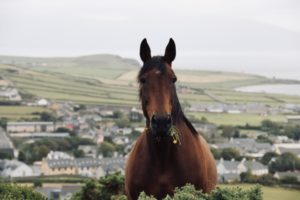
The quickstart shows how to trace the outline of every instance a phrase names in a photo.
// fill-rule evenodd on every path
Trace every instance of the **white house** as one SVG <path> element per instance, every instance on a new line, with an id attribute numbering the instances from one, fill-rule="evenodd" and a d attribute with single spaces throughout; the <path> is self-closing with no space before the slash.
<path id="1" fill-rule="evenodd" d="M 1 165 L 2 170 L 1 172 L 1 176 L 6 177 L 13 177 L 11 178 L 18 177 L 22 177 L 33 176 L 34 173 L 33 172 L 32 168 L 25 164 L 25 163 L 15 160 L 4 160 L 4 162 L 2 162 L 2 167 Z"/>
<path id="2" fill-rule="evenodd" d="M 45 107 L 49 105 L 49 102 L 45 99 L 41 98 L 43 99 L 39 99 L 37 102 L 37 105 L 40 106 L 41 106 Z"/>
<path id="3" fill-rule="evenodd" d="M 243 172 L 246 172 L 247 170 L 246 166 L 243 163 L 243 162 L 232 160 L 231 161 L 223 160 L 223 158 L 222 158 L 218 161 L 217 162 L 217 170 L 218 174 L 228 174 L 232 173 L 235 174 L 239 174 Z"/>

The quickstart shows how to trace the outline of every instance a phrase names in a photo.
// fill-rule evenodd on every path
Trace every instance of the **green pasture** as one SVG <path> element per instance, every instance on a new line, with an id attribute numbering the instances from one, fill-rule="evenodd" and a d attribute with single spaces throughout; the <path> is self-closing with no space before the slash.
<path id="1" fill-rule="evenodd" d="M 7 118 L 12 120 L 16 120 L 24 118 L 29 118 L 27 119 L 36 118 L 40 118 L 38 117 L 40 116 L 32 114 L 35 112 L 52 112 L 52 111 L 46 108 L 41 107 L 29 106 L 0 106 L 0 118 Z"/>
<path id="2" fill-rule="evenodd" d="M 191 115 L 199 119 L 203 117 L 207 118 L 208 121 L 218 125 L 244 125 L 248 123 L 250 125 L 260 125 L 261 121 L 267 119 L 278 122 L 285 122 L 287 118 L 283 115 L 273 115 L 263 116 L 258 114 L 244 113 L 238 114 L 218 113 L 213 113 L 195 112 L 191 112 L 186 114 Z"/>
<path id="3" fill-rule="evenodd" d="M 300 196 L 300 190 L 283 188 L 284 187 L 274 186 L 275 187 L 262 186 L 263 196 L 263 200 L 299 200 Z M 234 187 L 240 187 L 244 189 L 248 189 L 254 186 L 250 184 L 223 184 L 225 185 L 220 185 L 220 187 L 229 187 L 227 188 Z"/>
<path id="4" fill-rule="evenodd" d="M 0 65 L 0 73 L 13 82 L 21 92 L 58 101 L 71 101 L 79 103 L 91 104 L 122 105 L 135 106 L 139 105 L 138 98 L 138 88 L 135 81 L 139 65 L 136 61 L 111 55 L 94 55 L 72 58 L 24 58 L 18 57 L 14 58 L 16 65 Z M 277 106 L 284 103 L 300 103 L 300 96 L 272 95 L 260 93 L 246 93 L 234 91 L 232 88 L 251 84 L 263 83 L 273 81 L 260 76 L 239 73 L 204 71 L 175 69 L 175 72 L 178 76 L 178 85 L 189 87 L 190 92 L 178 91 L 178 95 L 181 102 L 187 102 L 191 104 L 206 103 L 204 104 L 221 103 L 237 104 L 246 103 L 260 103 L 272 106 Z M 246 121 L 250 120 L 251 122 L 256 123 L 261 120 L 261 117 L 246 117 Z M 221 117 L 211 117 L 213 121 L 229 123 Z M 244 120 L 238 123 L 244 123 Z M 230 121 L 233 118 L 229 117 Z"/>

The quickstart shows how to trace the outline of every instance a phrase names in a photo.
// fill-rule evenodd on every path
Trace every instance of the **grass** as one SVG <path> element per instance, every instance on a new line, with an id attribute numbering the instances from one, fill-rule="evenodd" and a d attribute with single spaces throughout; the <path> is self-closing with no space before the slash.
<path id="1" fill-rule="evenodd" d="M 38 112 L 52 112 L 52 111 L 46 108 L 41 107 L 37 107 L 31 106 L 33 107 L 25 106 L 0 106 L 0 118 L 6 118 L 16 120 L 23 118 L 37 118 L 40 116 L 34 115 L 31 113 Z"/>
<path id="2" fill-rule="evenodd" d="M 138 106 L 138 88 L 136 82 L 137 73 L 139 69 L 139 65 L 136 61 L 111 55 L 93 55 L 70 58 L 36 58 L 8 57 L 0 56 L 0 60 L 14 60 L 15 65 L 0 65 L 0 73 L 13 82 L 20 91 L 42 97 L 57 101 L 72 101 L 77 103 L 94 104 L 115 105 Z M 186 70 L 174 70 L 178 77 L 178 86 L 188 86 L 190 90 L 189 92 L 179 90 L 178 95 L 181 102 L 187 102 L 191 104 L 196 104 L 227 103 L 231 104 L 242 103 L 259 103 L 274 106 L 278 106 L 284 103 L 300 103 L 300 96 L 273 95 L 258 93 L 245 93 L 235 91 L 231 88 L 252 84 L 272 82 L 273 80 L 259 76 L 239 73 Z M 207 117 L 216 122 L 228 124 L 230 120 L 235 120 L 238 118 L 229 115 L 221 116 L 213 114 Z M 243 121 L 233 123 L 245 123 L 249 121 L 255 124 L 259 123 L 264 118 L 259 116 L 243 116 Z M 283 117 L 278 117 L 280 122 Z"/>
<path id="3" fill-rule="evenodd" d="M 300 194 L 300 190 L 292 189 L 288 189 L 281 187 L 277 186 L 273 187 L 262 186 L 263 195 L 263 199 L 266 200 L 299 200 Z M 250 184 L 231 184 L 227 185 L 227 184 L 225 185 L 220 185 L 220 187 L 236 187 L 236 186 L 240 187 L 244 189 L 248 189 L 254 186 Z"/>
<path id="4" fill-rule="evenodd" d="M 278 122 L 285 122 L 286 120 L 285 116 L 283 115 L 274 115 L 262 116 L 257 114 L 245 113 L 237 114 L 217 113 L 213 113 L 191 112 L 193 113 L 188 113 L 188 115 L 191 115 L 199 119 L 201 119 L 201 117 L 205 117 L 210 122 L 220 125 L 244 125 L 247 123 L 250 125 L 260 125 L 261 121 L 267 119 Z"/>

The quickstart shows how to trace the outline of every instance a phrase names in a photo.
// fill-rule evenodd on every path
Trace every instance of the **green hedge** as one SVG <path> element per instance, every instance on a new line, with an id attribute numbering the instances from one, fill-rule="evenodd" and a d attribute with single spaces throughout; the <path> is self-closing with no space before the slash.
<path id="1" fill-rule="evenodd" d="M 263 199 L 262 195 L 262 191 L 260 187 L 261 186 L 255 186 L 252 188 L 248 190 L 242 189 L 238 187 L 232 188 L 220 188 L 218 187 L 209 194 L 202 193 L 201 191 L 195 189 L 193 185 L 187 184 L 187 185 L 181 188 L 177 188 L 173 197 L 168 196 L 163 199 L 164 200 L 261 200 Z M 139 195 L 139 200 L 156 200 L 155 198 L 147 196 L 145 193 L 141 193 L 140 197 Z"/>
<path id="2" fill-rule="evenodd" d="M 0 199 L 3 200 L 48 200 L 43 195 L 33 190 L 35 189 L 32 188 L 23 186 L 19 186 L 14 184 L 6 183 L 0 183 Z"/>

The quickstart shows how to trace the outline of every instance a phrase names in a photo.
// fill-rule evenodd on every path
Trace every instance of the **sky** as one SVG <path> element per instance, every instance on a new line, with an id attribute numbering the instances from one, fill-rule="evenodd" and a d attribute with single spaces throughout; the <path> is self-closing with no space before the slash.
<path id="1" fill-rule="evenodd" d="M 139 60 L 139 46 L 142 39 L 147 38 L 153 55 L 162 54 L 170 37 L 174 38 L 177 48 L 177 56 L 173 66 L 179 68 L 193 68 L 209 70 L 235 71 L 240 72 L 257 73 L 273 77 L 294 78 L 300 79 L 300 0 L 159 0 L 9 0 L 0 0 L 0 55 L 42 56 L 73 56 L 106 53 L 114 54 Z"/>

